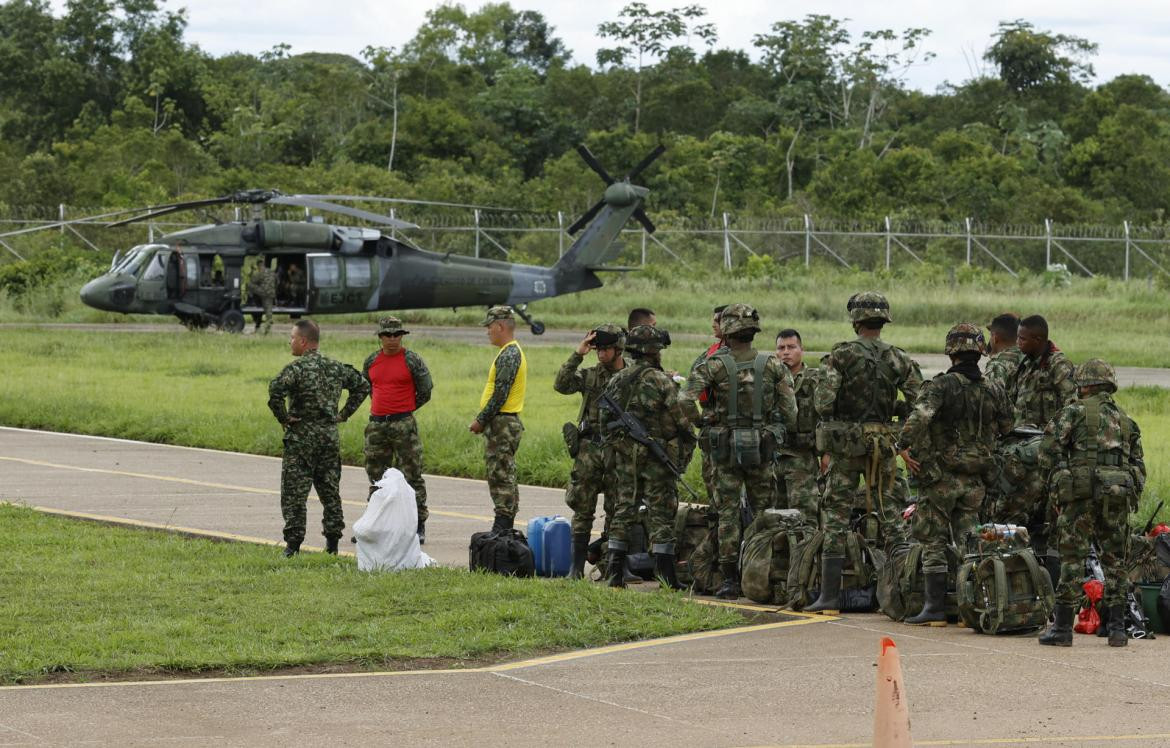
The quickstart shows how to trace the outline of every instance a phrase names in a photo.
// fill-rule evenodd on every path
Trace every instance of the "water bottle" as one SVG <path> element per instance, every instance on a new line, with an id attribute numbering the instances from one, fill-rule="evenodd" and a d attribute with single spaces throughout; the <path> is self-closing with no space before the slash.
<path id="1" fill-rule="evenodd" d="M 1012 524 L 986 523 L 977 528 L 977 533 L 982 540 L 987 541 L 1007 541 L 1009 542 L 1018 540 L 1023 542 L 1027 542 L 1027 529 L 1021 526 Z"/>

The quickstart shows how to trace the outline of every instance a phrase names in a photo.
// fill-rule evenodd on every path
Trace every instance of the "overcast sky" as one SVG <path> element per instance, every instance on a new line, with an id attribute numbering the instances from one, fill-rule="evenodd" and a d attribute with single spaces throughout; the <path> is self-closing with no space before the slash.
<path id="1" fill-rule="evenodd" d="M 797 3 L 757 0 L 677 0 L 666 2 L 647 0 L 652 11 L 699 2 L 717 27 L 720 46 L 752 51 L 751 38 L 779 20 L 796 19 L 813 12 L 851 19 L 849 27 L 856 38 L 864 30 L 921 26 L 933 30 L 926 46 L 937 58 L 908 72 L 908 85 L 931 92 L 944 81 L 959 83 L 986 69 L 982 56 L 999 21 L 1024 17 L 1040 29 L 1084 37 L 1100 45 L 1093 62 L 1099 82 L 1126 73 L 1145 73 L 1165 88 L 1170 82 L 1170 5 L 1164 0 L 1117 0 L 1093 3 L 1064 0 L 994 0 L 947 2 L 936 0 L 899 0 L 871 1 L 819 0 Z M 235 51 L 257 54 L 283 42 L 291 45 L 293 54 L 312 51 L 358 54 L 366 45 L 402 47 L 424 21 L 426 11 L 439 3 L 422 0 L 336 0 L 327 3 L 320 0 L 164 0 L 167 8 L 187 7 L 189 22 L 187 38 L 215 56 Z M 513 9 L 541 11 L 578 62 L 594 66 L 599 41 L 594 34 L 599 23 L 614 19 L 627 0 L 511 0 Z M 467 9 L 480 8 L 482 1 L 463 2 Z"/>

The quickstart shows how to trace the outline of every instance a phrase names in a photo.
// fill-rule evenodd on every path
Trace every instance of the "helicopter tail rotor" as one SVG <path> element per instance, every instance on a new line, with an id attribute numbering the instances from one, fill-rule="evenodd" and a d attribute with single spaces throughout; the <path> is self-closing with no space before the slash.
<path id="1" fill-rule="evenodd" d="M 614 180 L 585 145 L 579 144 L 576 149 L 587 165 L 601 177 L 608 187 L 620 182 L 627 184 L 637 177 L 659 157 L 665 152 L 665 147 L 660 144 L 620 180 Z M 608 202 L 607 197 L 604 196 L 571 225 L 567 230 L 570 235 L 575 234 L 591 222 L 596 215 Z M 644 211 L 642 207 L 638 207 L 631 216 L 649 233 L 654 233 L 656 228 Z M 607 189 L 606 196 L 611 193 Z"/>

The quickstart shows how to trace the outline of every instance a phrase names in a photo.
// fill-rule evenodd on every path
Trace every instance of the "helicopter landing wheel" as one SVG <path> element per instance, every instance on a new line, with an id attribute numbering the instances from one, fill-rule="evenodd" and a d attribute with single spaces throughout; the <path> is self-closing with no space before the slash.
<path id="1" fill-rule="evenodd" d="M 239 310 L 233 309 L 229 309 L 220 316 L 220 328 L 231 334 L 238 334 L 242 332 L 245 326 L 245 319 L 243 314 Z"/>
<path id="2" fill-rule="evenodd" d="M 545 326 L 543 322 L 539 321 L 533 321 L 530 327 L 532 334 L 537 336 L 542 335 L 545 331 Z"/>

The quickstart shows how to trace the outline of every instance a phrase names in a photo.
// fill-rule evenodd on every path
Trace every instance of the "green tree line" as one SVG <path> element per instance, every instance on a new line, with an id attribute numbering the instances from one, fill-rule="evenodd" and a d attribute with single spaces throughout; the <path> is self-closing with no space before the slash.
<path id="1" fill-rule="evenodd" d="M 262 186 L 302 192 L 341 192 L 495 204 L 525 209 L 581 211 L 596 199 L 599 184 L 571 149 L 582 141 L 617 175 L 662 142 L 669 151 L 645 176 L 653 213 L 698 220 L 727 211 L 743 215 L 817 215 L 866 220 L 889 216 L 902 219 L 1031 223 L 1050 218 L 1063 223 L 1162 223 L 1170 195 L 1170 94 L 1146 75 L 1125 75 L 1093 85 L 1092 41 L 1038 28 L 1024 20 L 1003 21 L 987 44 L 986 74 L 927 93 L 906 86 L 909 67 L 930 64 L 929 29 L 874 29 L 852 34 L 842 19 L 821 15 L 777 20 L 754 37 L 750 50 L 726 48 L 698 4 L 654 12 L 634 1 L 596 29 L 604 44 L 593 65 L 576 64 L 542 13 L 493 2 L 473 11 L 451 4 L 434 7 L 411 40 L 400 48 L 368 47 L 359 58 L 322 52 L 293 55 L 285 44 L 261 54 L 210 55 L 185 39 L 186 12 L 165 10 L 153 0 L 69 0 L 57 15 L 46 0 L 9 0 L 0 6 L 0 208 L 58 205 L 123 207 Z"/>

